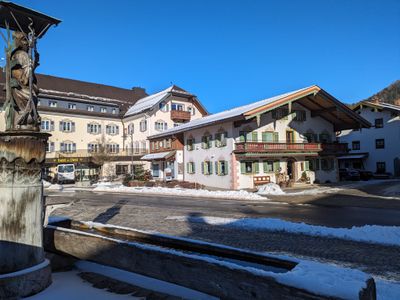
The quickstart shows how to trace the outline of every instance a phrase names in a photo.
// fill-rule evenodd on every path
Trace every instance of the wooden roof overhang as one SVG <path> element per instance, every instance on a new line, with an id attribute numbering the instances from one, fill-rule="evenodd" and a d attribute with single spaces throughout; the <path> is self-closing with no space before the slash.
<path id="1" fill-rule="evenodd" d="M 282 106 L 288 105 L 289 109 L 289 113 L 291 113 L 291 105 L 295 101 L 307 109 L 311 111 L 311 116 L 316 117 L 318 116 L 326 120 L 334 125 L 334 130 L 339 131 L 347 129 L 370 128 L 371 124 L 348 107 L 318 86 L 313 86 L 293 94 L 292 94 L 273 102 L 249 111 L 244 114 L 245 119 L 255 118 L 259 119 L 260 115 L 267 112 Z"/>

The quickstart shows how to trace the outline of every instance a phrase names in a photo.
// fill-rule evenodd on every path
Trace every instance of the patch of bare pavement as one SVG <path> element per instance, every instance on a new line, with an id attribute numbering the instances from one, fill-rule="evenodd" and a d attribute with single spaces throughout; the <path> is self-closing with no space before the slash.
<path id="1" fill-rule="evenodd" d="M 76 201 L 73 206 L 56 210 L 52 215 L 67 216 L 76 220 L 97 222 L 122 226 L 211 242 L 258 251 L 278 254 L 291 255 L 358 268 L 373 275 L 389 279 L 400 280 L 400 254 L 399 247 L 345 240 L 335 238 L 319 237 L 278 231 L 260 230 L 250 230 L 188 221 L 180 222 L 167 217 L 174 216 L 212 216 L 236 218 L 253 217 L 271 217 L 326 226 L 343 227 L 360 226 L 366 224 L 400 225 L 400 205 L 395 209 L 387 209 L 385 201 L 400 202 L 394 199 L 385 199 L 362 196 L 362 192 L 374 197 L 372 193 L 378 189 L 369 183 L 370 187 L 347 188 L 334 193 L 318 195 L 297 195 L 292 197 L 301 203 L 311 202 L 317 205 L 296 205 L 261 203 L 247 201 L 207 199 L 191 199 L 172 197 L 160 197 L 148 195 L 113 194 L 85 192 L 67 193 L 56 193 L 48 197 L 48 202 L 57 201 Z M 356 202 L 366 200 L 369 207 L 371 203 L 380 209 L 348 207 L 348 201 Z M 379 188 L 391 188 L 393 184 L 385 185 L 378 183 Z M 281 196 L 268 197 L 280 200 Z M 325 206 L 324 201 L 331 203 Z"/>

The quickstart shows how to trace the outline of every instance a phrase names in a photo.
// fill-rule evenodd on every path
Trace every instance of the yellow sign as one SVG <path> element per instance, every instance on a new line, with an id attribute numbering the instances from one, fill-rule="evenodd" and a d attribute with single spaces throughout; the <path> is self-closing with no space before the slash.
<path id="1" fill-rule="evenodd" d="M 70 163 L 79 162 L 82 160 L 79 158 L 60 158 L 56 159 L 56 162 L 59 163 Z"/>

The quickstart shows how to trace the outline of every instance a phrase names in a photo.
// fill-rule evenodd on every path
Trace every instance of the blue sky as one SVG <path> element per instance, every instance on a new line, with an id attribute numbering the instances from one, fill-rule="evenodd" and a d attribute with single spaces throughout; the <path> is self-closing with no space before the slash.
<path id="1" fill-rule="evenodd" d="M 166 88 L 171 82 L 197 95 L 211 113 L 219 111 L 313 84 L 317 84 L 344 102 L 351 103 L 366 98 L 400 78 L 400 1 L 348 1 L 344 0 L 302 1 L 289 0 L 275 1 L 188 1 L 148 1 L 56 0 L 15 0 L 14 2 L 46 13 L 64 21 L 59 26 L 51 29 L 38 45 L 41 56 L 41 64 L 37 72 L 127 88 L 142 86 L 150 93 Z"/>

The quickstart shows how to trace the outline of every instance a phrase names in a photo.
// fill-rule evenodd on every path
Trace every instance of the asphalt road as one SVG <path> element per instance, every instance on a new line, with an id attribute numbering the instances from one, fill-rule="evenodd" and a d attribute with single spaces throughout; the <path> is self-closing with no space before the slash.
<path id="1" fill-rule="evenodd" d="M 64 192 L 50 193 L 47 198 L 47 203 L 76 201 L 75 210 L 71 214 L 82 219 L 97 219 L 89 211 L 94 210 L 98 213 L 97 220 L 105 223 L 108 222 L 113 223 L 110 219 L 126 210 L 139 212 L 143 210 L 157 212 L 155 219 L 172 215 L 194 215 L 241 218 L 245 217 L 258 218 L 266 217 L 271 218 L 278 218 L 295 222 L 303 222 L 309 224 L 333 227 L 347 227 L 368 225 L 395 225 L 400 226 L 400 210 L 353 207 L 329 206 L 310 204 L 289 204 L 267 201 L 248 201 L 178 197 L 115 193 L 107 193 L 84 191 L 69 192 L 67 188 Z M 80 215 L 78 209 L 84 210 Z M 125 217 L 132 218 L 132 214 Z M 135 218 L 141 217 L 139 213 Z M 89 217 L 84 217 L 85 213 Z"/>

